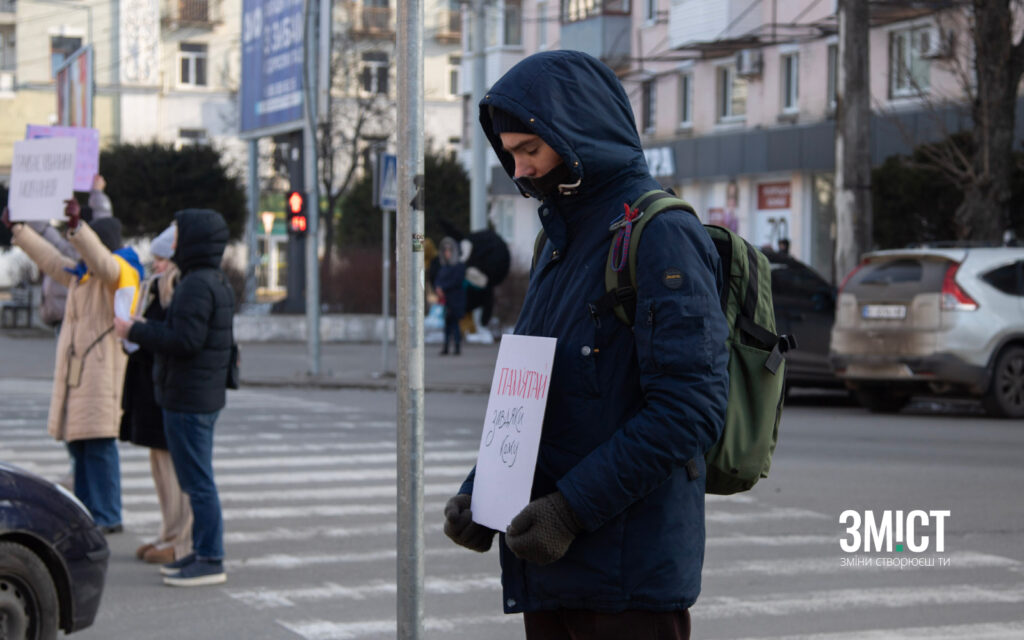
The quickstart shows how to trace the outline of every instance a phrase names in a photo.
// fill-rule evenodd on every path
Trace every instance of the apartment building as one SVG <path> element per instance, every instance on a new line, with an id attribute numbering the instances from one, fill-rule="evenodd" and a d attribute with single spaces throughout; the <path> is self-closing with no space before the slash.
<path id="1" fill-rule="evenodd" d="M 238 93 L 241 79 L 242 0 L 0 0 L 0 181 L 8 181 L 14 142 L 24 139 L 27 124 L 55 124 L 58 115 L 54 69 L 83 46 L 93 47 L 93 126 L 99 130 L 102 148 L 120 142 L 211 143 L 226 151 L 237 172 L 245 174 L 247 147 L 238 135 L 240 122 Z M 346 51 L 331 92 L 342 108 L 356 108 L 354 98 L 376 97 L 394 114 L 397 91 L 395 0 L 332 0 L 333 33 Z M 463 131 L 460 87 L 462 18 L 459 4 L 453 0 L 426 0 L 424 29 L 425 136 L 433 150 L 457 150 Z M 261 253 L 267 256 L 267 285 L 274 289 L 282 286 L 272 274 L 283 273 L 286 235 L 280 224 L 260 236 Z M 395 144 L 393 117 L 390 125 L 362 130 L 367 143 Z M 9 270 L 0 265 L 0 287 Z"/>
<path id="2" fill-rule="evenodd" d="M 603 60 L 617 72 L 629 95 L 652 174 L 692 203 L 705 221 L 730 226 L 757 246 L 776 246 L 779 239 L 790 238 L 793 254 L 831 276 L 834 235 L 833 178 L 838 39 L 836 3 L 817 0 L 569 0 L 500 0 L 488 13 L 487 80 L 489 84 L 521 58 L 536 51 L 555 48 L 582 50 Z M 934 110 L 962 100 L 964 92 L 951 63 L 965 59 L 970 45 L 961 14 L 938 12 L 921 3 L 872 3 L 869 56 L 872 111 L 871 139 L 872 161 L 877 164 L 895 153 L 905 153 L 916 143 L 945 136 L 944 126 L 958 119 L 947 111 L 944 124 L 936 121 Z M 492 158 L 489 189 L 491 221 L 513 245 L 521 264 L 529 258 L 537 228 L 536 202 L 522 198 Z"/>
<path id="3" fill-rule="evenodd" d="M 180 143 L 214 142 L 238 154 L 244 149 L 235 140 L 237 113 L 235 94 L 239 77 L 238 38 L 240 27 L 240 0 L 124 0 L 116 3 L 62 0 L 6 0 L 0 4 L 0 114 L 0 175 L 8 174 L 14 141 L 24 138 L 26 124 L 51 124 L 57 120 L 54 69 L 81 47 L 92 45 L 94 83 L 93 126 L 100 131 L 102 147 L 117 142 L 163 141 Z"/>
<path id="4" fill-rule="evenodd" d="M 211 142 L 229 151 L 243 168 L 245 147 L 237 137 L 239 120 L 237 95 L 240 79 L 241 0 L 123 0 L 114 3 L 95 0 L 0 0 L 0 179 L 9 173 L 14 141 L 24 139 L 26 124 L 54 124 L 57 108 L 53 70 L 80 47 L 91 45 L 94 51 L 94 81 L 93 126 L 100 130 L 102 147 L 118 142 Z M 462 129 L 458 82 L 460 58 L 461 18 L 458 6 L 449 0 L 430 0 L 426 5 L 425 70 L 425 114 L 427 135 L 437 148 L 452 148 L 459 143 Z M 393 0 L 334 1 L 335 33 L 352 33 L 357 42 L 358 91 L 395 97 L 395 7 Z"/>

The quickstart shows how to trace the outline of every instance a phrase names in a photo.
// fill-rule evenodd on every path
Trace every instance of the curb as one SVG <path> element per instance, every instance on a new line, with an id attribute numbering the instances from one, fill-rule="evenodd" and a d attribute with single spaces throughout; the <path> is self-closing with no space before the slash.
<path id="1" fill-rule="evenodd" d="M 397 381 L 393 379 L 375 381 L 371 380 L 350 380 L 310 376 L 301 378 L 257 379 L 247 379 L 243 377 L 240 382 L 241 388 L 251 387 L 258 388 L 298 388 L 367 390 L 372 391 L 397 391 Z M 424 386 L 424 393 L 447 393 L 477 395 L 487 395 L 491 392 L 489 385 L 451 383 L 431 383 Z"/>

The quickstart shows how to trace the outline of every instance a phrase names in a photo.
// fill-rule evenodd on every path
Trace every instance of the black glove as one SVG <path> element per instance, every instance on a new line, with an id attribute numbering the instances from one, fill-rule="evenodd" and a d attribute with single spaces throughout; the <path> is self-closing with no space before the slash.
<path id="1" fill-rule="evenodd" d="M 457 544 L 472 550 L 483 553 L 490 549 L 496 531 L 472 521 L 471 498 L 470 494 L 459 494 L 448 500 L 444 512 L 445 518 L 444 531 L 447 536 Z"/>
<path id="2" fill-rule="evenodd" d="M 509 548 L 518 558 L 537 565 L 546 565 L 558 560 L 565 554 L 576 535 L 583 530 L 565 497 L 559 492 L 555 492 L 531 502 L 512 520 L 507 530 L 505 541 Z"/>
<path id="3" fill-rule="evenodd" d="M 68 228 L 73 230 L 76 229 L 81 218 L 81 208 L 78 202 L 73 198 L 65 201 L 65 207 L 64 214 L 68 221 Z"/>

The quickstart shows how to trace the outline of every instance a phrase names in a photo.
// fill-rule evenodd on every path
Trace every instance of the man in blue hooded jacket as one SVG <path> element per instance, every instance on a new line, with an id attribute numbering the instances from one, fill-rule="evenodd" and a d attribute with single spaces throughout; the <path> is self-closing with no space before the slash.
<path id="1" fill-rule="evenodd" d="M 688 609 L 699 595 L 704 546 L 705 452 L 717 441 L 723 429 L 728 391 L 727 325 L 719 304 L 722 267 L 712 242 L 696 217 L 684 211 L 667 211 L 649 222 L 637 251 L 637 300 L 633 329 L 594 303 L 605 294 L 604 274 L 614 223 L 637 197 L 659 187 L 647 168 L 628 96 L 611 69 L 580 51 L 553 51 L 532 55 L 509 70 L 480 102 L 480 122 L 504 168 L 525 195 L 540 199 L 539 216 L 547 237 L 533 271 L 515 334 L 555 337 L 558 341 L 530 503 L 499 538 L 505 612 L 523 612 L 527 638 L 688 638 L 690 626 Z M 490 549 L 495 531 L 473 522 L 470 506 L 474 472 L 445 507 L 445 533 L 457 543 L 480 552 Z"/>

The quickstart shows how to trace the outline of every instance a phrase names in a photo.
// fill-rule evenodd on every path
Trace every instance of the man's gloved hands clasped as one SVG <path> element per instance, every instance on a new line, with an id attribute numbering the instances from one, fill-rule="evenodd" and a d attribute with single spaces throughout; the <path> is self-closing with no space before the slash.
<path id="1" fill-rule="evenodd" d="M 457 544 L 472 550 L 483 553 L 490 549 L 496 531 L 472 521 L 471 498 L 470 494 L 459 494 L 448 500 L 444 512 L 445 518 L 444 531 L 447 536 Z"/>
<path id="2" fill-rule="evenodd" d="M 512 520 L 507 530 L 505 541 L 510 550 L 519 558 L 528 562 L 539 565 L 549 564 L 563 557 L 574 538 L 583 530 L 565 497 L 559 492 L 554 492 L 531 502 Z"/>

